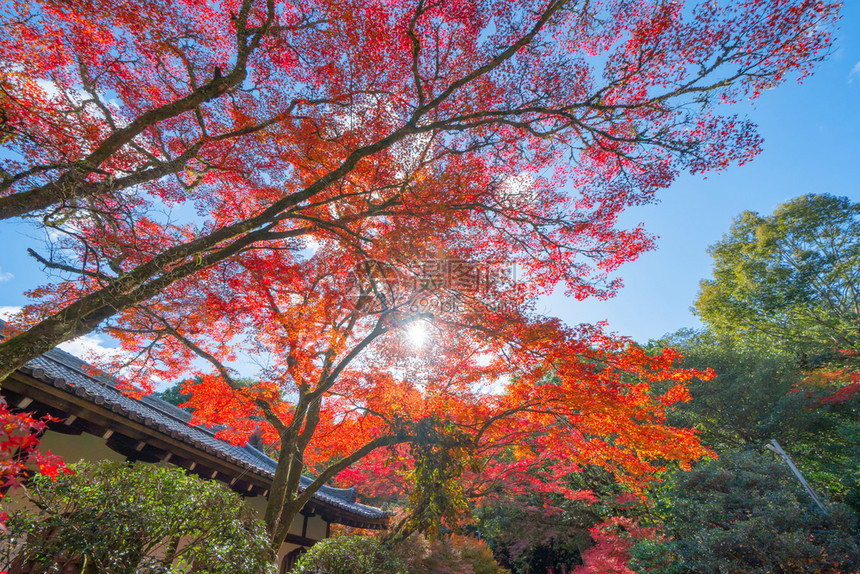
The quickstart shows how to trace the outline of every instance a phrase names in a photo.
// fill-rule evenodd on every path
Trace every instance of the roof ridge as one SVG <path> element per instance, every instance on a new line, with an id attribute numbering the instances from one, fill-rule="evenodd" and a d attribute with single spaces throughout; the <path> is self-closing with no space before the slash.
<path id="1" fill-rule="evenodd" d="M 118 379 L 91 365 L 82 359 L 57 347 L 46 352 L 42 356 L 89 379 L 102 384 L 107 388 L 138 402 L 168 417 L 189 427 L 206 433 L 217 440 L 224 440 L 214 435 L 224 429 L 198 424 L 191 425 L 192 415 L 188 419 L 178 416 L 172 407 L 179 408 L 156 396 L 152 393 L 142 394 L 141 399 L 137 399 L 127 394 L 117 386 Z M 86 366 L 89 366 L 99 371 L 94 375 L 87 371 Z M 65 362 L 70 359 L 72 364 Z M 264 457 L 271 459 L 262 453 Z M 226 426 L 222 428 L 230 428 Z"/>

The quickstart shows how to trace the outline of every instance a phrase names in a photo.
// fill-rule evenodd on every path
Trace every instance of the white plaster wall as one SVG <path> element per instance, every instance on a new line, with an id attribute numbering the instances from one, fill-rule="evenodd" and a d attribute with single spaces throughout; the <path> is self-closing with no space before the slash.
<path id="1" fill-rule="evenodd" d="M 52 431 L 48 431 L 41 437 L 39 449 L 43 451 L 48 450 L 57 455 L 66 463 L 71 463 L 83 460 L 96 461 L 105 460 L 122 462 L 126 460 L 126 457 L 107 447 L 104 439 L 91 434 L 85 433 L 78 435 L 71 435 L 59 433 Z"/>
<path id="2" fill-rule="evenodd" d="M 308 519 L 307 530 L 306 537 L 318 540 L 326 538 L 326 533 L 327 529 L 326 522 L 319 516 L 315 516 Z"/>

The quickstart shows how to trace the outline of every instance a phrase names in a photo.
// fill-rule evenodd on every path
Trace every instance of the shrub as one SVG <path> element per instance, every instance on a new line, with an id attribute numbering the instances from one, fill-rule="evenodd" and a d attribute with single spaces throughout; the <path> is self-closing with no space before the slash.
<path id="1" fill-rule="evenodd" d="M 86 573 L 95 572 L 110 574 L 149 574 L 192 571 L 201 574 L 260 574 L 274 571 L 268 536 L 264 526 L 242 502 L 240 497 L 217 483 L 202 480 L 179 469 L 106 462 L 82 463 L 69 466 L 75 473 L 57 476 L 55 481 L 43 475 L 34 476 L 25 492 L 35 508 L 16 511 L 10 518 L 0 568 L 28 566 L 46 574 L 61 572 L 73 566 Z"/>
<path id="2" fill-rule="evenodd" d="M 631 550 L 634 557 L 630 564 L 635 571 L 673 574 L 682 572 L 711 573 L 814 573 L 856 572 L 860 565 L 860 549 L 856 537 L 856 518 L 845 505 L 828 504 L 828 516 L 821 513 L 781 461 L 753 452 L 725 454 L 719 460 L 700 465 L 691 472 L 677 472 L 669 477 L 667 491 L 660 502 L 665 516 L 664 532 L 672 538 L 662 543 L 642 542 Z"/>
<path id="3" fill-rule="evenodd" d="M 448 535 L 431 541 L 418 534 L 414 534 L 394 547 L 392 551 L 406 563 L 409 574 L 504 574 L 509 572 L 497 563 L 488 544 L 473 537 L 454 535 Z"/>
<path id="4" fill-rule="evenodd" d="M 351 536 L 324 539 L 318 542 L 305 553 L 290 574 L 407 574 L 408 570 L 402 560 L 392 555 L 389 551 L 378 539 L 358 536 Z"/>
<path id="5" fill-rule="evenodd" d="M 291 574 L 505 574 L 509 572 L 500 567 L 494 559 L 491 551 L 485 543 L 474 538 L 452 535 L 429 541 L 423 536 L 415 534 L 393 546 L 378 539 L 355 536 L 331 538 L 320 541 L 301 557 Z"/>
<path id="6" fill-rule="evenodd" d="M 589 529 L 595 544 L 582 553 L 583 565 L 573 570 L 572 574 L 636 574 L 626 566 L 631 557 L 630 549 L 637 540 L 647 541 L 656 538 L 655 528 L 642 528 L 634 520 L 624 517 L 613 517 Z"/>

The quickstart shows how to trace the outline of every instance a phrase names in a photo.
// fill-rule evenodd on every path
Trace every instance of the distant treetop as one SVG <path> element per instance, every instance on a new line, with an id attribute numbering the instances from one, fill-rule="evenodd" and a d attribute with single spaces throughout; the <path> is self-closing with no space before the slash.
<path id="1" fill-rule="evenodd" d="M 713 279 L 702 281 L 700 294 L 695 304 L 695 312 L 715 331 L 755 344 L 795 353 L 803 360 L 819 357 L 854 356 L 860 349 L 860 205 L 846 198 L 824 194 L 804 196 L 785 202 L 769 217 L 748 210 L 738 217 L 727 234 L 709 250 L 714 260 Z"/>

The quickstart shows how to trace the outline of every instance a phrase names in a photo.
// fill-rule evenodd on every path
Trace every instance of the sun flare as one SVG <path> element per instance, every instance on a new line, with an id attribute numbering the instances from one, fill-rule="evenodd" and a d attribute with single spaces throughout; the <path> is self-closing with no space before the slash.
<path id="1" fill-rule="evenodd" d="M 406 334 L 408 340 L 413 347 L 418 348 L 423 347 L 427 340 L 429 334 L 428 332 L 427 325 L 424 321 L 420 321 L 411 324 L 407 329 Z"/>

